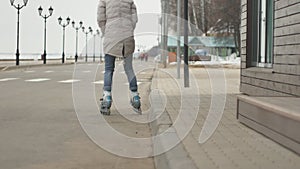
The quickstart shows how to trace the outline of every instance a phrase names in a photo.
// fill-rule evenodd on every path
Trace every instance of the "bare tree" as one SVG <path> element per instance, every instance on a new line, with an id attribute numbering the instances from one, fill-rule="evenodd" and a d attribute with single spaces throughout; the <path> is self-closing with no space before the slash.
<path id="1" fill-rule="evenodd" d="M 213 32 L 213 36 L 228 36 L 232 35 L 234 37 L 237 48 L 241 47 L 240 46 L 240 12 L 240 0 L 189 0 L 189 35 L 198 36 L 204 34 L 210 36 L 209 32 Z M 168 20 L 168 28 L 170 32 L 177 32 L 177 23 L 176 19 L 177 13 L 177 0 L 167 0 L 169 9 L 167 13 L 171 15 Z M 183 18 L 183 8 L 182 8 L 181 14 L 182 14 L 181 18 Z M 182 0 L 181 3 L 183 7 L 184 0 Z"/>
<path id="2" fill-rule="evenodd" d="M 240 16 L 241 12 L 240 5 L 240 0 L 214 0 L 212 6 L 214 7 L 213 12 L 214 10 L 214 16 L 218 18 L 218 19 L 215 25 L 211 27 L 213 31 L 217 33 L 217 35 L 222 36 L 227 36 L 231 35 L 234 37 L 236 46 L 239 51 L 240 45 Z"/>

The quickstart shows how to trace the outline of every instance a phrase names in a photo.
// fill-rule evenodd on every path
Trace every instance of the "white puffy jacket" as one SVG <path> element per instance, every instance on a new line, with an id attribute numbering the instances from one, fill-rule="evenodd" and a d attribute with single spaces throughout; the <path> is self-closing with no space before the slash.
<path id="1" fill-rule="evenodd" d="M 135 46 L 134 35 L 134 30 L 136 26 L 137 20 L 138 22 L 136 7 L 133 0 L 99 0 L 97 20 L 102 33 L 104 36 L 103 46 L 105 54 L 109 54 L 116 57 L 125 57 L 131 55 L 134 51 Z"/>

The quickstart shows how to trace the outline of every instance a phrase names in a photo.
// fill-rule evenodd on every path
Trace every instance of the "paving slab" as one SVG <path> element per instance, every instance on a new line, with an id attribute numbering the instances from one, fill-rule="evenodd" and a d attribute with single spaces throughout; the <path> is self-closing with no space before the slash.
<path id="1" fill-rule="evenodd" d="M 201 144 L 199 142 L 199 136 L 211 106 L 214 106 L 211 101 L 213 92 L 211 78 L 208 72 L 212 69 L 222 69 L 220 68 L 191 68 L 190 73 L 195 77 L 198 84 L 199 93 L 196 90 L 194 94 L 200 96 L 199 111 L 193 127 L 186 137 L 182 141 L 180 146 L 183 146 L 182 153 L 187 155 L 185 160 L 191 160 L 196 167 L 200 169 L 204 168 L 215 169 L 213 168 L 228 169 L 242 168 L 245 169 L 259 168 L 268 169 L 280 169 L 284 168 L 291 169 L 297 169 L 300 165 L 300 156 L 262 135 L 238 122 L 236 118 L 237 99 L 237 95 L 239 95 L 239 84 L 240 74 L 238 69 L 223 69 L 226 81 L 226 96 L 224 112 L 216 130 L 210 138 L 205 142 Z M 162 70 L 157 70 L 154 78 L 156 87 L 164 92 L 167 97 L 166 111 L 171 119 L 170 123 L 173 124 L 178 116 L 179 110 L 182 103 L 180 100 L 181 96 L 180 90 L 176 90 L 176 83 L 174 83 L 174 77 L 164 72 L 169 71 L 169 72 L 176 71 L 173 67 Z M 187 110 L 184 111 L 188 114 L 189 111 L 194 111 L 194 109 Z M 165 159 L 172 162 L 172 159 Z"/>

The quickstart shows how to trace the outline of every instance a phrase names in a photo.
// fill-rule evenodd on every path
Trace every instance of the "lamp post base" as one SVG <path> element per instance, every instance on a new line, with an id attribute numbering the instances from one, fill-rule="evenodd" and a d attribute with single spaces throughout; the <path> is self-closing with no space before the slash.
<path id="1" fill-rule="evenodd" d="M 16 64 L 18 67 L 19 63 L 19 58 L 20 54 L 18 49 L 17 48 L 16 57 Z"/>
<path id="2" fill-rule="evenodd" d="M 64 64 L 65 60 L 65 54 L 63 52 L 62 57 L 62 64 Z"/>
<path id="3" fill-rule="evenodd" d="M 76 63 L 78 59 L 78 55 L 76 53 L 75 57 L 75 61 Z"/>
<path id="4" fill-rule="evenodd" d="M 46 54 L 47 56 L 46 51 L 44 51 L 43 58 L 43 64 L 46 64 Z"/>

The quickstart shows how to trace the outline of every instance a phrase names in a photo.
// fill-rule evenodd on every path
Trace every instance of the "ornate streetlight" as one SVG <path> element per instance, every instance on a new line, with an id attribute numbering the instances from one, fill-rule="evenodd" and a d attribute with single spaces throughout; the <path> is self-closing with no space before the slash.
<path id="1" fill-rule="evenodd" d="M 93 43 L 94 46 L 93 47 L 94 51 L 93 52 L 93 62 L 95 62 L 96 50 L 95 52 L 96 48 L 96 36 L 99 35 L 100 31 L 99 33 L 99 29 L 98 31 L 97 29 L 95 34 L 93 34 L 94 45 Z"/>
<path id="2" fill-rule="evenodd" d="M 18 4 L 16 5 L 14 4 L 15 0 L 10 0 L 11 6 L 12 6 L 17 9 L 17 42 L 16 57 L 16 65 L 19 65 L 19 58 L 20 54 L 19 49 L 19 26 L 20 18 L 19 20 L 20 16 L 19 18 L 20 12 L 20 10 L 27 5 L 28 1 L 29 0 L 23 0 L 23 5 Z"/>
<path id="3" fill-rule="evenodd" d="M 85 28 L 86 27 L 82 27 L 83 34 L 84 32 L 86 36 L 86 56 L 85 60 L 87 63 L 88 57 L 88 34 L 93 32 L 92 28 L 90 26 L 87 31 Z"/>
<path id="4" fill-rule="evenodd" d="M 70 22 L 70 20 L 71 20 L 68 16 L 66 20 L 67 22 L 66 23 L 62 23 L 62 19 L 63 20 L 60 16 L 58 19 L 59 25 L 61 25 L 63 28 L 63 46 L 62 59 L 62 63 L 64 63 L 65 59 L 65 54 L 64 49 L 65 51 L 64 47 L 65 49 L 65 30 L 66 26 L 68 26 Z"/>
<path id="5" fill-rule="evenodd" d="M 96 31 L 98 36 L 100 37 L 99 48 L 100 62 L 101 64 L 102 60 L 102 36 L 99 30 Z"/>
<path id="6" fill-rule="evenodd" d="M 72 21 L 72 25 L 73 27 L 76 31 L 76 51 L 75 58 L 75 62 L 77 62 L 78 58 L 78 31 L 81 27 L 82 29 L 83 22 L 81 21 L 79 22 L 79 26 L 75 26 L 75 21 Z"/>
<path id="7" fill-rule="evenodd" d="M 46 64 L 46 55 L 47 57 L 46 48 L 46 24 L 47 20 L 53 13 L 54 9 L 50 6 L 49 10 L 48 8 L 49 14 L 50 15 L 44 14 L 46 15 L 42 15 L 43 9 L 41 6 L 38 8 L 39 15 L 44 19 L 44 52 L 43 56 L 42 60 L 43 58 L 43 63 Z"/>

